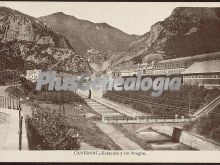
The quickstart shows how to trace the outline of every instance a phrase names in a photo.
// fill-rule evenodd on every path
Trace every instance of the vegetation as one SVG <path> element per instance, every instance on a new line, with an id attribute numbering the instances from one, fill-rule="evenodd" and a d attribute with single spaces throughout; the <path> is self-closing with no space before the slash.
<path id="1" fill-rule="evenodd" d="M 54 91 L 46 91 L 46 87 L 44 86 L 42 90 L 43 91 L 37 91 L 35 90 L 36 86 L 36 83 L 34 83 L 23 78 L 21 80 L 21 87 L 10 87 L 5 90 L 11 95 L 13 95 L 23 97 L 29 97 L 30 100 L 46 101 L 51 102 L 55 104 L 68 103 L 78 102 L 79 103 L 86 104 L 86 103 L 83 98 L 82 98 L 77 94 L 73 92 L 69 91 L 58 91 L 60 92 Z"/>
<path id="2" fill-rule="evenodd" d="M 32 150 L 76 150 L 80 148 L 78 147 L 87 148 L 83 144 L 80 146 L 82 142 L 88 145 L 96 148 L 108 150 L 113 149 L 121 149 L 114 142 L 97 127 L 94 121 L 101 120 L 101 116 L 89 108 L 83 98 L 73 92 L 52 92 L 46 91 L 45 86 L 42 91 L 35 91 L 36 84 L 29 81 L 25 79 L 21 79 L 21 86 L 7 88 L 7 92 L 12 95 L 16 95 L 25 98 L 29 97 L 29 101 L 27 103 L 31 106 L 32 114 L 28 113 L 31 117 L 26 117 L 27 133 L 28 133 L 29 147 Z"/>
<path id="3" fill-rule="evenodd" d="M 13 84 L 15 82 L 16 82 L 20 81 L 20 77 L 19 74 L 18 74 L 15 72 L 14 71 L 2 70 L 0 73 L 0 85 Z"/>
<path id="4" fill-rule="evenodd" d="M 200 118 L 194 122 L 189 124 L 190 125 L 185 126 L 185 128 L 184 129 L 188 131 L 195 131 L 195 133 L 197 133 L 206 137 L 214 140 L 218 142 L 220 142 L 220 104 L 214 111 L 206 116 L 204 116 Z"/>
<path id="5" fill-rule="evenodd" d="M 33 111 L 32 116 L 28 118 L 26 118 L 27 127 L 28 131 L 29 145 L 30 149 L 36 150 L 35 149 L 57 150 L 75 150 L 79 149 L 80 145 L 75 131 L 63 120 L 62 119 L 58 113 L 51 113 L 47 110 L 46 109 L 38 108 L 37 111 Z"/>
<path id="6" fill-rule="evenodd" d="M 79 149 L 87 149 L 87 147 L 85 147 L 83 143 L 87 143 L 86 144 L 95 148 L 107 150 L 116 149 L 120 149 L 114 142 L 97 127 L 94 121 L 99 121 L 101 120 L 101 116 L 97 113 L 90 109 L 88 106 L 76 103 L 74 104 L 65 104 L 65 108 L 60 110 L 60 106 L 56 104 L 54 104 L 43 102 L 38 102 L 41 104 L 33 105 L 34 109 L 36 107 L 35 112 L 37 112 L 42 109 L 49 113 L 50 114 L 56 114 L 60 121 L 65 123 L 71 132 L 73 136 L 79 135 L 78 136 L 78 140 L 80 143 L 81 148 Z M 33 131 L 32 136 L 30 136 L 30 138 L 32 142 L 32 148 L 36 148 L 36 146 L 40 145 L 41 149 L 45 149 L 49 148 L 46 144 L 42 144 L 43 139 L 44 138 L 40 137 L 36 139 L 37 135 L 36 134 L 37 131 Z M 48 130 L 50 129 L 46 128 L 45 131 Z M 45 126 L 47 127 L 47 123 L 47 121 Z M 50 133 L 46 135 L 50 136 Z M 50 123 L 49 126 L 51 126 Z"/>
<path id="7" fill-rule="evenodd" d="M 191 114 L 197 110 L 199 108 L 205 104 L 209 102 L 219 95 L 220 95 L 220 90 L 217 89 L 209 90 L 203 87 L 193 86 L 181 86 L 181 87 L 180 91 L 164 91 L 161 96 L 157 97 L 155 97 L 151 96 L 152 91 L 108 91 L 104 96 L 114 101 L 128 105 L 135 109 L 136 109 L 143 112 L 149 113 L 160 116 L 170 116 L 174 117 L 176 113 L 180 116 L 186 116 L 186 118 L 189 114 L 189 108 Z"/>

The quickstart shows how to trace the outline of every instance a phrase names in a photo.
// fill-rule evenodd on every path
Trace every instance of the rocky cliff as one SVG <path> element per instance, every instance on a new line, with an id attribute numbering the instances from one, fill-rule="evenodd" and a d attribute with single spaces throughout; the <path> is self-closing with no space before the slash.
<path id="1" fill-rule="evenodd" d="M 89 67 L 86 59 L 76 53 L 66 38 L 52 28 L 35 18 L 24 14 L 18 11 L 8 8 L 4 7 L 0 7 L 0 47 L 1 65 L 1 69 L 18 69 L 22 71 L 27 69 L 40 68 L 53 68 L 57 70 L 73 73 L 78 73 L 84 71 L 88 71 Z"/>
<path id="2" fill-rule="evenodd" d="M 142 62 L 143 58 L 149 55 L 155 54 L 161 56 L 166 59 L 189 56 L 220 51 L 220 8 L 202 8 L 184 7 L 180 7 L 173 10 L 172 14 L 167 18 L 164 21 L 158 22 L 152 26 L 149 32 L 140 37 L 140 39 L 130 44 L 130 48 L 126 55 L 119 60 L 115 65 L 123 63 L 128 63 L 132 61 L 134 63 L 138 63 Z"/>

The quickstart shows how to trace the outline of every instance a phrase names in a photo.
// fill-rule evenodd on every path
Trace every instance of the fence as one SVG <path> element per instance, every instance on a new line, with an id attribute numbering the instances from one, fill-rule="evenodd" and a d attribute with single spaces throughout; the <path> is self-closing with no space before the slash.
<path id="1" fill-rule="evenodd" d="M 20 102 L 19 98 L 17 98 L 13 96 L 3 97 L 5 96 L 0 96 L 0 108 L 13 109 L 19 110 L 20 106 Z"/>
<path id="2" fill-rule="evenodd" d="M 195 118 L 167 118 L 156 116 L 138 116 L 134 117 L 122 116 L 102 116 L 102 118 L 103 122 L 126 123 L 156 123 L 154 122 L 159 123 L 173 123 L 188 122 L 193 120 Z"/>

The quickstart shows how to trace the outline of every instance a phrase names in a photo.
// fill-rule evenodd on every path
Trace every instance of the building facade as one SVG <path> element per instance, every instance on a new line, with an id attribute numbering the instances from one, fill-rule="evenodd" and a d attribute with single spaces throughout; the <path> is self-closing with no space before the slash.
<path id="1" fill-rule="evenodd" d="M 112 79 L 113 78 L 124 77 L 131 77 L 135 76 L 139 73 L 141 73 L 143 77 L 148 76 L 155 78 L 159 76 L 181 76 L 183 85 L 201 85 L 207 87 L 219 87 L 220 85 L 220 59 L 219 61 L 220 56 L 220 52 L 215 52 L 217 53 L 212 53 L 208 54 L 198 55 L 190 57 L 177 58 L 173 59 L 163 60 L 155 63 L 147 64 L 147 63 L 132 65 L 128 67 L 118 68 L 114 68 L 107 71 L 107 73 L 111 74 Z"/>
<path id="2" fill-rule="evenodd" d="M 210 61 L 196 62 L 188 68 L 182 73 L 183 77 L 183 84 L 186 85 L 197 85 L 207 87 L 207 88 L 220 87 L 220 60 L 214 60 Z"/>
<path id="3" fill-rule="evenodd" d="M 27 69 L 25 78 L 30 81 L 32 82 L 36 82 L 38 78 L 41 71 L 42 70 L 35 69 L 33 70 L 28 70 Z"/>

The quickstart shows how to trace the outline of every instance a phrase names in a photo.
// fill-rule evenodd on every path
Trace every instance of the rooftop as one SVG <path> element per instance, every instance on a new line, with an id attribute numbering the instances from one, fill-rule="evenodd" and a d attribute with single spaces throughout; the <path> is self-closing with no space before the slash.
<path id="1" fill-rule="evenodd" d="M 212 60 L 212 61 L 196 62 L 193 64 L 183 72 L 182 73 L 182 74 L 186 74 L 201 73 L 220 73 L 220 60 Z"/>
<path id="2" fill-rule="evenodd" d="M 158 64 L 162 63 L 175 62 L 182 61 L 197 60 L 203 60 L 204 58 L 208 58 L 212 59 L 215 58 L 213 59 L 218 58 L 219 60 L 220 56 L 220 52 L 216 52 L 214 53 L 200 54 L 201 55 L 189 56 L 180 58 L 170 59 L 159 61 Z"/>

